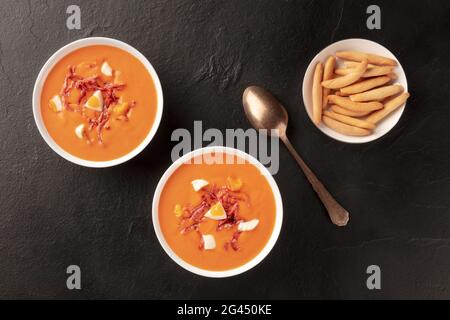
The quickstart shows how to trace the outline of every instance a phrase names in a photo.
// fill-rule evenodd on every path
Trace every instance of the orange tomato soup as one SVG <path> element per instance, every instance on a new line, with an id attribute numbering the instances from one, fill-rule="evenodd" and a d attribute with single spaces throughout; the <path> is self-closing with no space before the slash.
<path id="1" fill-rule="evenodd" d="M 247 162 L 239 164 L 216 164 L 208 164 L 203 161 L 201 164 L 183 164 L 171 175 L 163 188 L 159 203 L 159 219 L 162 232 L 169 246 L 182 259 L 193 266 L 212 271 L 220 271 L 233 269 L 243 265 L 255 257 L 263 248 L 269 240 L 274 228 L 276 212 L 275 199 L 268 181 L 255 166 Z M 258 225 L 249 231 L 239 231 L 239 222 L 259 221 Z M 200 179 L 209 183 L 200 190 L 195 191 L 191 182 Z M 207 244 L 204 240 L 204 235 L 213 237 L 215 241 L 215 247 L 211 249 L 205 249 Z M 216 210 L 218 206 L 222 207 L 226 215 L 225 219 L 217 220 L 207 217 L 209 211 L 209 216 L 220 215 L 221 210 Z M 193 218 L 192 212 L 198 217 Z M 237 160 L 236 156 L 232 157 Z"/>
<path id="2" fill-rule="evenodd" d="M 44 84 L 41 96 L 41 108 L 43 120 L 46 128 L 52 138 L 62 149 L 75 156 L 86 160 L 97 161 L 106 161 L 116 159 L 127 154 L 137 147 L 147 136 L 155 120 L 157 110 L 157 97 L 155 85 L 152 78 L 146 68 L 139 60 L 129 53 L 119 48 L 103 45 L 96 45 L 82 48 L 68 54 L 57 63 L 50 72 Z"/>

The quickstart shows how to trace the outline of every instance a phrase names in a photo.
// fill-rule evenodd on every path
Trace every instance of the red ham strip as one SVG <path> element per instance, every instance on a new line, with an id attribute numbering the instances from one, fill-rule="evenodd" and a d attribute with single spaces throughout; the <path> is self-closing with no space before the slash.
<path id="1" fill-rule="evenodd" d="M 89 131 L 96 127 L 98 141 L 99 145 L 103 143 L 102 133 L 104 128 L 109 129 L 110 106 L 118 102 L 119 98 L 116 93 L 124 88 L 125 84 L 115 84 L 103 81 L 98 77 L 94 77 L 84 78 L 76 74 L 75 67 L 70 65 L 66 74 L 60 94 L 61 94 L 63 104 L 66 110 L 73 112 L 76 111 L 68 104 L 67 99 L 72 89 L 76 89 L 80 90 L 80 96 L 78 100 L 78 109 L 82 111 L 82 107 L 86 101 L 87 93 L 100 90 L 104 99 L 104 106 L 102 111 L 97 118 L 86 118 L 90 125 L 89 126 Z M 134 107 L 136 103 L 134 100 L 129 107 Z"/>
<path id="2" fill-rule="evenodd" d="M 226 187 L 217 187 L 213 185 L 208 188 L 202 189 L 201 203 L 193 207 L 189 205 L 183 208 L 183 215 L 181 223 L 181 233 L 184 234 L 193 231 L 199 232 L 199 225 L 205 219 L 204 216 L 211 207 L 213 205 L 220 201 L 225 210 L 227 217 L 226 219 L 218 221 L 217 230 L 218 231 L 229 229 L 238 224 L 242 220 L 239 216 L 239 203 L 243 202 L 248 204 L 248 196 L 241 192 L 234 192 Z M 230 241 L 225 243 L 225 249 L 228 249 L 229 245 L 235 251 L 239 250 L 238 240 L 241 232 L 236 231 L 233 235 Z M 201 238 L 199 248 L 203 250 L 203 239 Z"/>

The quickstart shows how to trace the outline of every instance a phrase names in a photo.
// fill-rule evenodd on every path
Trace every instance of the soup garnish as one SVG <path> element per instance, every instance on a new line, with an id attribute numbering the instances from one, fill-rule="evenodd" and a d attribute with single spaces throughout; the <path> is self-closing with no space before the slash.
<path id="1" fill-rule="evenodd" d="M 179 224 L 180 233 L 185 234 L 191 232 L 197 232 L 199 235 L 199 249 L 206 250 L 210 250 L 215 249 L 216 245 L 214 236 L 210 234 L 203 234 L 200 232 L 199 225 L 208 219 L 217 221 L 216 231 L 220 232 L 222 230 L 237 227 L 230 240 L 223 244 L 226 250 L 230 247 L 235 251 L 239 250 L 238 240 L 241 232 L 247 232 L 256 228 L 259 223 L 259 219 L 254 219 L 247 221 L 239 216 L 239 209 L 241 204 L 249 206 L 249 199 L 247 195 L 240 190 L 243 184 L 240 178 L 227 177 L 227 185 L 223 186 L 210 185 L 206 180 L 200 179 L 193 180 L 191 183 L 195 191 L 201 193 L 201 202 L 193 206 L 188 204 L 183 207 L 181 204 L 176 204 L 174 210 L 174 214 L 180 219 Z"/>
<path id="2" fill-rule="evenodd" d="M 49 102 L 50 108 L 55 112 L 61 112 L 63 107 L 66 111 L 79 113 L 84 120 L 90 125 L 86 129 L 82 122 L 75 130 L 75 134 L 81 139 L 86 139 L 87 144 L 94 142 L 90 137 L 91 132 L 95 129 L 98 143 L 103 144 L 102 130 L 110 130 L 110 117 L 113 116 L 118 120 L 128 121 L 131 113 L 131 109 L 136 106 L 136 101 L 123 101 L 122 97 L 118 96 L 117 92 L 123 89 L 127 85 L 120 80 L 121 71 L 115 71 L 116 76 L 112 79 L 113 71 L 107 61 L 103 61 L 99 74 L 98 70 L 98 66 L 95 62 L 89 63 L 83 63 L 77 66 L 70 66 L 64 79 L 60 94 L 53 97 Z M 92 76 L 85 77 L 77 73 L 77 69 L 87 69 Z"/>

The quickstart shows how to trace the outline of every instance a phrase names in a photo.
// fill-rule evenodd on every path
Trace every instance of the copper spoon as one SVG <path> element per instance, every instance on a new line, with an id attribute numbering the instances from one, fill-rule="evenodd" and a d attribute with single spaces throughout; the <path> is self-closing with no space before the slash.
<path id="1" fill-rule="evenodd" d="M 272 94 L 263 88 L 255 86 L 250 86 L 243 92 L 243 105 L 247 118 L 255 129 L 266 129 L 269 135 L 275 135 L 281 139 L 302 170 L 323 204 L 327 210 L 331 220 L 336 226 L 345 226 L 349 220 L 349 213 L 337 202 L 307 165 L 296 151 L 286 136 L 286 130 L 288 122 L 288 115 L 285 109 L 276 99 Z M 271 129 L 278 129 L 277 133 L 271 132 Z"/>

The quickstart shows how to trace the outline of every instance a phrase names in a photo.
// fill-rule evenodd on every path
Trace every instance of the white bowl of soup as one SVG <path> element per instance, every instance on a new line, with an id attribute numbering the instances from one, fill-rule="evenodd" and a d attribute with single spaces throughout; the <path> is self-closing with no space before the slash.
<path id="1" fill-rule="evenodd" d="M 174 162 L 164 174 L 158 184 L 153 199 L 152 214 L 153 224 L 158 240 L 168 256 L 184 269 L 199 275 L 218 278 L 234 276 L 249 270 L 254 267 L 266 257 L 275 245 L 281 229 L 283 214 L 282 199 L 276 183 L 267 169 L 255 158 L 241 151 L 225 147 L 207 147 L 190 152 Z"/>
<path id="2" fill-rule="evenodd" d="M 33 95 L 33 110 L 35 121 L 40 133 L 49 146 L 59 155 L 76 164 L 89 167 L 108 167 L 120 164 L 136 156 L 148 145 L 155 135 L 162 117 L 163 105 L 163 95 L 161 85 L 157 74 L 150 62 L 135 48 L 119 40 L 100 37 L 93 37 L 75 41 L 65 46 L 52 55 L 42 68 L 35 83 Z"/>

